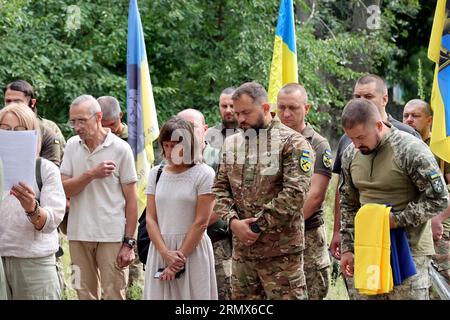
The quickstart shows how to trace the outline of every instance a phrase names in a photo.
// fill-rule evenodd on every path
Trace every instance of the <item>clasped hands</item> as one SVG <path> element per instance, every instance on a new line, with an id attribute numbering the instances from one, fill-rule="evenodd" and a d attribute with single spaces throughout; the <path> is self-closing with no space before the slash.
<path id="1" fill-rule="evenodd" d="M 177 272 L 182 271 L 185 266 L 186 260 L 187 260 L 183 253 L 181 251 L 177 250 L 168 250 L 164 255 L 163 253 L 163 257 L 167 264 L 167 266 L 161 274 L 159 278 L 161 279 L 159 280 L 167 281 L 174 280 Z"/>

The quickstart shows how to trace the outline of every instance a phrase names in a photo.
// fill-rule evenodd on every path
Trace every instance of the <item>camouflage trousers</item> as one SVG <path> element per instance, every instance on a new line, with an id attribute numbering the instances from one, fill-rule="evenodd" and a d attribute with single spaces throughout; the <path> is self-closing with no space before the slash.
<path id="1" fill-rule="evenodd" d="M 429 288 L 431 285 L 431 280 L 429 276 L 429 270 L 431 261 L 431 257 L 427 256 L 420 256 L 418 257 L 413 257 L 416 266 L 417 274 L 405 280 L 402 284 L 398 286 L 394 286 L 393 290 L 389 293 L 380 295 L 371 296 L 367 296 L 367 300 L 429 300 Z"/>
<path id="2" fill-rule="evenodd" d="M 217 282 L 218 292 L 218 300 L 231 300 L 231 284 L 232 262 L 232 241 L 230 237 L 214 242 L 213 245 L 215 264 L 215 269 Z"/>
<path id="3" fill-rule="evenodd" d="M 450 285 L 450 231 L 445 231 L 443 236 L 440 240 L 434 241 L 434 246 L 436 254 L 432 256 L 433 261 L 436 265 L 440 274 L 446 279 L 448 284 Z"/>
<path id="4" fill-rule="evenodd" d="M 278 299 L 292 299 L 303 300 L 307 299 L 306 283 L 303 271 L 303 252 L 300 253 L 268 258 L 259 259 L 233 258 L 232 263 L 232 296 L 233 300 L 258 300 L 267 299 L 271 300 Z"/>
<path id="5" fill-rule="evenodd" d="M 311 300 L 321 300 L 325 298 L 328 292 L 329 286 L 329 274 L 328 270 L 330 265 L 330 259 L 328 251 L 327 241 L 326 237 L 325 226 L 322 225 L 316 228 L 305 231 L 305 249 L 303 253 L 304 263 L 304 270 L 308 293 L 308 298 Z"/>

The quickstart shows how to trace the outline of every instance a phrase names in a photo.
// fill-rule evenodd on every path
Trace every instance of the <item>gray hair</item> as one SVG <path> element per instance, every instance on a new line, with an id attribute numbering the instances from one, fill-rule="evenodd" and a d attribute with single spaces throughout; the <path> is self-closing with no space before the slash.
<path id="1" fill-rule="evenodd" d="M 120 113 L 121 111 L 119 102 L 115 97 L 111 96 L 103 96 L 96 99 L 99 104 L 103 115 L 103 119 L 108 120 L 119 120 L 120 118 Z"/>
<path id="2" fill-rule="evenodd" d="M 225 88 L 224 91 L 223 89 L 220 95 L 231 95 L 235 92 L 236 88 L 234 87 L 227 87 L 229 88 Z"/>
<path id="3" fill-rule="evenodd" d="M 93 113 L 101 112 L 101 108 L 99 104 L 95 98 L 91 95 L 82 95 L 78 97 L 71 103 L 70 108 L 71 109 L 72 107 L 76 107 L 87 102 L 89 102 L 89 105 L 88 103 L 90 113 L 95 114 Z"/>

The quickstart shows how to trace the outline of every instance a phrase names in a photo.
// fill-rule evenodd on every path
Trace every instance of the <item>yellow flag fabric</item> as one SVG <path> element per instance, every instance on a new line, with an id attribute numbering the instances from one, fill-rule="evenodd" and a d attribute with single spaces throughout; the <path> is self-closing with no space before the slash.
<path id="1" fill-rule="evenodd" d="M 355 287 L 361 294 L 372 295 L 387 293 L 393 289 L 393 277 L 390 262 L 390 231 L 389 218 L 390 208 L 379 204 L 367 204 L 359 209 L 355 218 L 354 263 L 354 275 Z"/>
<path id="2" fill-rule="evenodd" d="M 147 59 L 143 30 L 138 8 L 136 0 L 130 0 L 128 22 L 127 59 L 127 106 L 128 140 L 134 155 L 136 168 L 138 179 L 137 185 L 138 197 L 138 214 L 142 213 L 146 206 L 146 197 L 145 192 L 147 185 L 148 175 L 154 160 L 154 156 L 152 144 L 159 134 L 159 130 L 155 105 L 153 96 L 152 87 Z"/>
<path id="3" fill-rule="evenodd" d="M 438 0 L 435 13 L 428 51 L 428 58 L 436 63 L 431 100 L 431 106 L 433 110 L 433 118 L 432 131 L 430 145 L 432 152 L 445 161 L 450 163 L 450 70 L 448 67 L 450 64 L 450 27 L 449 18 L 450 4 L 445 0 Z"/>
<path id="4" fill-rule="evenodd" d="M 291 83 L 298 83 L 298 73 L 295 30 L 293 4 L 293 0 L 281 0 L 277 25 L 274 44 L 273 54 L 270 73 L 268 94 L 269 102 L 275 104 L 279 90 L 286 84 Z"/>

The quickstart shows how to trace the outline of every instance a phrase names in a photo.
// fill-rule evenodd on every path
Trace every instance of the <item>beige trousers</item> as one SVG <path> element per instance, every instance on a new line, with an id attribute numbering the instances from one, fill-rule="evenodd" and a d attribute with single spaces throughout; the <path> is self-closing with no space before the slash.
<path id="1" fill-rule="evenodd" d="M 38 258 L 28 258 L 6 257 L 2 257 L 6 282 L 6 287 L 8 299 L 13 300 L 59 300 L 61 296 L 60 286 L 57 274 L 55 255 L 53 254 L 49 256 Z"/>
<path id="2" fill-rule="evenodd" d="M 99 300 L 102 296 L 103 290 L 103 299 L 108 300 L 126 300 L 126 289 L 128 281 L 128 267 L 124 268 L 120 268 L 116 262 L 117 256 L 123 243 L 117 242 L 99 242 L 77 241 L 69 241 L 69 246 L 72 263 L 72 286 L 75 289 L 80 300 Z"/>

